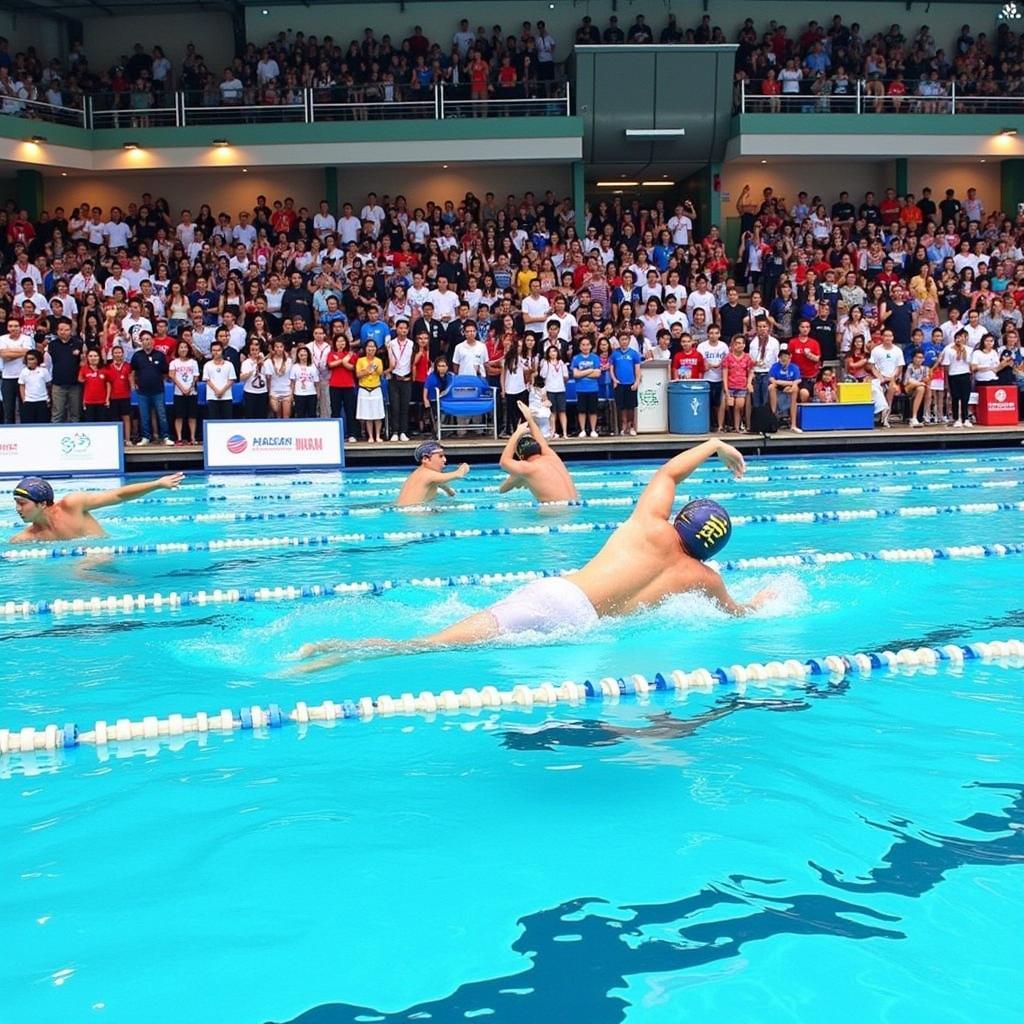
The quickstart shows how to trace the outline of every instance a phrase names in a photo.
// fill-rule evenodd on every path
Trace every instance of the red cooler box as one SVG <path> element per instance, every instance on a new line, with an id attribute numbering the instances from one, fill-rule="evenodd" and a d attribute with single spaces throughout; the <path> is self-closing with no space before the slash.
<path id="1" fill-rule="evenodd" d="M 1014 385 L 984 384 L 977 387 L 978 401 L 976 412 L 977 424 L 984 426 L 1016 426 L 1018 422 L 1018 388 Z"/>

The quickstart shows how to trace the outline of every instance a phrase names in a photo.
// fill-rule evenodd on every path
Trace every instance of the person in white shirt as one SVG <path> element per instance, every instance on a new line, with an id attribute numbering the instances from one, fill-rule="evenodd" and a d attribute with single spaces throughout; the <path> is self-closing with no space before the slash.
<path id="1" fill-rule="evenodd" d="M 982 222 L 984 217 L 984 210 L 982 202 L 977 198 L 977 189 L 972 187 L 967 190 L 967 195 L 964 205 L 964 209 L 969 221 Z"/>
<path id="2" fill-rule="evenodd" d="M 260 84 L 264 85 L 280 76 L 280 69 L 278 64 L 274 58 L 270 56 L 267 50 L 264 50 L 257 65 L 257 76 Z"/>
<path id="3" fill-rule="evenodd" d="M 314 217 L 313 222 L 314 233 L 323 241 L 330 234 L 335 232 L 337 225 L 336 218 L 329 212 L 329 204 L 325 200 L 320 202 L 319 211 Z"/>
<path id="4" fill-rule="evenodd" d="M 126 343 L 126 351 L 133 351 L 140 347 L 139 336 L 142 331 L 153 332 L 152 322 L 142 314 L 142 308 L 140 302 L 136 299 L 129 302 L 129 313 L 121 320 L 120 333 Z"/>
<path id="5" fill-rule="evenodd" d="M 246 346 L 247 332 L 236 321 L 236 315 L 233 311 L 229 309 L 222 314 L 222 324 L 228 333 L 228 343 L 232 349 L 240 353 L 245 351 Z"/>
<path id="6" fill-rule="evenodd" d="M 968 313 L 968 320 L 967 324 L 962 325 L 962 329 L 966 331 L 968 347 L 973 350 L 978 346 L 986 333 L 986 329 L 980 322 L 980 312 L 976 309 L 971 309 Z"/>
<path id="7" fill-rule="evenodd" d="M 414 215 L 408 226 L 407 231 L 408 236 L 413 246 L 424 246 L 430 235 L 430 226 L 424 218 L 424 212 L 420 207 L 414 211 Z"/>
<path id="8" fill-rule="evenodd" d="M 551 307 L 549 301 L 541 292 L 540 279 L 535 277 L 530 282 L 528 295 L 522 301 L 521 307 L 524 326 L 526 330 L 541 333 L 551 314 Z"/>
<path id="9" fill-rule="evenodd" d="M 199 374 L 198 362 L 192 357 L 189 343 L 183 340 L 178 343 L 175 357 L 169 364 L 169 378 L 173 385 L 173 421 L 176 444 L 185 444 L 183 427 L 187 419 L 189 429 L 189 442 L 195 444 L 197 440 L 197 394 Z"/>
<path id="10" fill-rule="evenodd" d="M 102 217 L 102 210 L 98 207 L 94 207 L 90 217 L 85 226 L 86 235 L 91 246 L 98 246 L 103 244 L 105 236 L 105 231 L 106 223 Z"/>
<path id="11" fill-rule="evenodd" d="M 448 279 L 440 274 L 437 279 L 437 287 L 428 293 L 428 301 L 432 302 L 434 307 L 434 318 L 446 324 L 454 318 L 458 308 L 459 301 L 457 293 L 448 288 Z"/>
<path id="12" fill-rule="evenodd" d="M 0 393 L 2 399 L 4 423 L 9 425 L 16 423 L 16 414 L 20 405 L 19 376 L 25 367 L 24 354 L 34 347 L 33 341 L 27 334 L 23 333 L 20 320 L 16 317 L 9 317 L 7 321 L 7 334 L 0 336 L 0 362 L 2 366 L 0 381 Z"/>
<path id="13" fill-rule="evenodd" d="M 679 323 L 682 327 L 684 333 L 689 330 L 689 322 L 686 314 L 682 311 L 678 309 L 678 300 L 675 294 L 669 294 L 665 296 L 665 308 L 661 315 L 661 320 L 663 327 L 671 331 L 674 324 Z"/>
<path id="14" fill-rule="evenodd" d="M 781 83 L 781 90 L 784 95 L 798 95 L 800 91 L 800 83 L 802 79 L 802 73 L 798 67 L 795 60 L 790 59 L 779 73 L 778 78 Z"/>
<path id="15" fill-rule="evenodd" d="M 971 353 L 970 363 L 976 384 L 984 384 L 996 382 L 998 376 L 997 372 L 1001 361 L 999 354 L 995 347 L 995 337 L 990 333 L 985 333 L 978 346 Z"/>
<path id="16" fill-rule="evenodd" d="M 257 239 L 258 235 L 256 228 L 249 221 L 250 216 L 248 212 L 243 210 L 239 215 L 239 223 L 232 228 L 231 233 L 232 240 L 237 243 L 239 242 L 245 245 L 247 251 L 251 250 Z"/>
<path id="17" fill-rule="evenodd" d="M 413 273 L 413 282 L 407 292 L 407 298 L 411 306 L 411 314 L 414 319 L 421 315 L 423 304 L 430 300 L 430 290 L 425 286 L 423 276 L 420 272 Z"/>
<path id="18" fill-rule="evenodd" d="M 702 276 L 697 278 L 696 289 L 688 295 L 686 302 L 686 313 L 692 323 L 694 310 L 699 308 L 704 310 L 707 324 L 716 322 L 718 313 L 717 306 L 714 296 L 708 289 L 708 283 L 706 278 Z"/>
<path id="19" fill-rule="evenodd" d="M 18 376 L 21 422 L 26 424 L 50 423 L 50 387 L 52 379 L 50 370 L 41 363 L 37 351 L 30 350 L 25 353 L 24 366 Z"/>
<path id="20" fill-rule="evenodd" d="M 488 359 L 486 346 L 477 339 L 477 331 L 475 323 L 467 322 L 463 328 L 464 340 L 456 346 L 453 355 L 453 365 L 456 375 L 486 377 L 486 364 Z"/>
<path id="21" fill-rule="evenodd" d="M 232 385 L 237 378 L 233 364 L 223 358 L 223 343 L 219 340 L 212 343 L 211 350 L 212 358 L 203 366 L 202 379 L 206 384 L 206 418 L 212 420 L 231 419 L 232 406 Z"/>
<path id="22" fill-rule="evenodd" d="M 367 197 L 367 201 L 361 211 L 360 215 L 362 222 L 371 222 L 373 226 L 373 238 L 379 238 L 380 228 L 385 218 L 385 212 L 382 207 L 378 204 L 376 193 L 370 192 Z"/>
<path id="23" fill-rule="evenodd" d="M 330 373 L 327 362 L 332 350 L 331 344 L 327 338 L 327 331 L 320 325 L 313 328 L 311 341 L 309 347 L 312 363 L 318 372 L 317 394 L 318 398 L 316 415 L 320 418 L 331 418 L 329 381 Z"/>
<path id="24" fill-rule="evenodd" d="M 175 229 L 175 234 L 179 242 L 186 248 L 191 245 L 195 238 L 196 226 L 193 222 L 190 211 L 187 208 L 181 211 L 181 221 Z"/>
<path id="25" fill-rule="evenodd" d="M 571 343 L 578 329 L 578 320 L 573 314 L 566 311 L 566 299 L 561 295 L 557 295 L 554 302 L 554 308 L 546 321 L 558 320 L 559 324 L 558 339 L 565 344 Z"/>
<path id="26" fill-rule="evenodd" d="M 131 238 L 131 228 L 121 218 L 121 210 L 114 206 L 111 210 L 111 220 L 104 225 L 103 230 L 109 249 L 127 248 Z"/>
<path id="27" fill-rule="evenodd" d="M 469 29 L 469 23 L 467 19 L 461 19 L 458 30 L 453 34 L 452 41 L 453 46 L 457 48 L 460 58 L 464 60 L 467 56 L 471 47 L 475 40 L 475 34 Z"/>
<path id="28" fill-rule="evenodd" d="M 893 399 L 899 393 L 899 381 L 905 361 L 902 349 L 894 344 L 894 332 L 887 328 L 882 331 L 882 342 L 871 351 L 868 361 L 870 371 L 876 379 L 886 401 L 886 407 L 882 412 L 882 424 L 885 428 L 890 426 L 889 418 Z"/>
<path id="29" fill-rule="evenodd" d="M 667 226 L 672 236 L 673 244 L 684 246 L 688 245 L 693 227 L 693 219 L 697 216 L 691 201 L 687 200 L 684 204 L 675 206 L 674 215 L 669 219 Z"/>
<path id="30" fill-rule="evenodd" d="M 299 344 L 294 351 L 295 358 L 289 374 L 293 399 L 294 414 L 296 418 L 315 418 L 317 407 L 317 387 L 319 380 L 319 372 L 312 363 L 311 354 L 307 346 Z"/>
<path id="31" fill-rule="evenodd" d="M 755 334 L 750 343 L 749 353 L 754 362 L 754 390 L 751 403 L 754 407 L 769 405 L 769 371 L 779 361 L 780 343 L 770 332 L 770 321 L 765 317 L 759 317 L 755 323 Z"/>
<path id="32" fill-rule="evenodd" d="M 337 222 L 337 228 L 340 238 L 340 242 L 343 247 L 351 242 L 358 242 L 362 226 L 361 220 L 353 215 L 353 207 L 349 202 L 343 205 L 342 215 Z"/>
<path id="33" fill-rule="evenodd" d="M 946 368 L 947 386 L 949 390 L 954 420 L 953 427 L 972 426 L 968 415 L 971 390 L 971 353 L 967 345 L 967 338 L 965 330 L 960 330 L 954 336 L 953 342 L 943 350 L 940 360 L 941 365 Z"/>
<path id="34" fill-rule="evenodd" d="M 719 326 L 713 324 L 707 328 L 707 340 L 700 342 L 696 348 L 705 361 L 704 379 L 710 383 L 710 407 L 712 420 L 717 419 L 718 430 L 723 431 L 726 408 L 725 391 L 723 384 L 723 362 L 730 349 L 721 339 Z"/>
<path id="35" fill-rule="evenodd" d="M 264 291 L 264 295 L 266 299 L 268 313 L 275 317 L 280 314 L 285 289 L 281 285 L 279 276 L 275 273 L 271 273 L 268 279 L 267 286 Z"/>
<path id="36" fill-rule="evenodd" d="M 389 338 L 385 346 L 387 354 L 388 368 L 391 437 L 392 441 L 408 441 L 409 418 L 412 393 L 412 369 L 413 343 L 409 336 L 409 322 L 407 318 L 401 317 L 395 320 L 395 335 Z M 486 346 L 478 346 L 483 348 L 486 359 Z"/>

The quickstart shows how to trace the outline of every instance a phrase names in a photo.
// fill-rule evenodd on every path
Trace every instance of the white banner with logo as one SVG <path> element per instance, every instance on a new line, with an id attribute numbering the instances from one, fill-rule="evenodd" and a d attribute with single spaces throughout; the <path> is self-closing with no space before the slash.
<path id="1" fill-rule="evenodd" d="M 0 426 L 0 475 L 7 476 L 70 474 L 124 473 L 123 427 L 119 423 L 42 424 Z"/>
<path id="2" fill-rule="evenodd" d="M 288 420 L 252 420 L 208 421 L 204 422 L 204 462 L 206 470 L 294 469 L 300 467 L 323 469 L 344 467 L 344 439 L 341 419 L 292 419 Z"/>

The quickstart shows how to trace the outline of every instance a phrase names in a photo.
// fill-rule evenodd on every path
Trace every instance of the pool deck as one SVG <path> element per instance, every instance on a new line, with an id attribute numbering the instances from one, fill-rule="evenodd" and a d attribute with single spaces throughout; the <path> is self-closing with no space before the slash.
<path id="1" fill-rule="evenodd" d="M 954 429 L 947 427 L 910 428 L 900 425 L 892 428 L 855 431 L 820 431 L 795 433 L 785 430 L 772 435 L 724 433 L 722 437 L 748 455 L 824 454 L 910 450 L 1018 447 L 1024 444 L 1024 422 L 1014 427 L 981 427 Z M 554 443 L 557 451 L 566 459 L 599 460 L 666 458 L 714 435 L 644 434 L 634 438 L 604 437 L 595 440 L 572 438 Z M 156 469 L 194 469 L 203 467 L 201 446 L 162 447 L 157 445 L 125 449 L 126 471 L 152 471 Z M 412 448 L 422 439 L 415 438 L 409 442 L 387 442 L 377 445 L 361 443 L 346 446 L 346 461 L 349 466 L 408 464 Z M 506 442 L 490 438 L 445 436 L 449 464 L 495 462 Z"/>

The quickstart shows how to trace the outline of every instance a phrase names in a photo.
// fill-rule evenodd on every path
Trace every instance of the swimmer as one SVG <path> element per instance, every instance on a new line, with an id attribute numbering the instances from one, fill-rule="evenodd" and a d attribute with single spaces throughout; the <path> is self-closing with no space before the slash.
<path id="1" fill-rule="evenodd" d="M 528 583 L 492 606 L 434 634 L 405 642 L 376 639 L 357 641 L 328 641 L 304 645 L 298 652 L 299 657 L 338 652 L 305 667 L 310 671 L 346 660 L 477 645 L 498 637 L 530 632 L 545 634 L 569 628 L 580 632 L 594 625 L 600 618 L 626 615 L 676 594 L 695 592 L 705 594 L 730 615 L 741 616 L 760 607 L 775 594 L 764 588 L 746 605 L 731 598 L 720 575 L 703 563 L 723 549 L 731 534 L 731 522 L 725 508 L 712 500 L 691 501 L 670 521 L 677 486 L 710 457 L 717 455 L 739 480 L 746 470 L 742 453 L 719 439 L 712 439 L 674 457 L 657 471 L 641 495 L 633 512 L 585 567 L 564 577 L 547 577 Z"/>
<path id="2" fill-rule="evenodd" d="M 500 467 L 510 474 L 508 478 L 499 488 L 499 493 L 506 493 L 511 490 L 522 487 L 527 488 L 538 502 L 561 502 L 578 500 L 578 494 L 574 483 L 562 460 L 550 446 L 537 425 L 532 413 L 526 404 L 519 402 L 518 407 L 524 419 L 512 434 L 500 458 Z"/>
<path id="3" fill-rule="evenodd" d="M 100 524 L 91 514 L 96 509 L 119 505 L 160 489 L 176 489 L 184 478 L 182 473 L 174 473 L 149 482 L 130 484 L 108 491 L 99 493 L 73 492 L 56 501 L 52 487 L 48 482 L 37 476 L 26 477 L 18 483 L 13 492 L 17 513 L 28 526 L 25 530 L 9 539 L 11 543 L 68 540 L 86 537 L 103 537 L 105 533 Z"/>
<path id="4" fill-rule="evenodd" d="M 464 463 L 451 473 L 443 472 L 446 462 L 446 456 L 444 448 L 439 442 L 431 440 L 422 443 L 415 449 L 413 457 L 416 466 L 402 487 L 396 502 L 397 507 L 422 505 L 436 498 L 439 489 L 451 498 L 457 494 L 448 481 L 464 478 L 470 471 L 469 465 Z"/>

